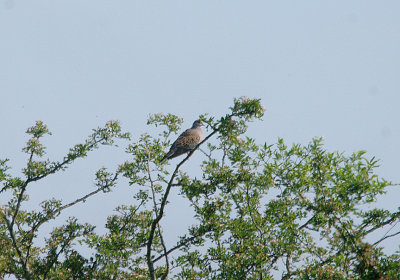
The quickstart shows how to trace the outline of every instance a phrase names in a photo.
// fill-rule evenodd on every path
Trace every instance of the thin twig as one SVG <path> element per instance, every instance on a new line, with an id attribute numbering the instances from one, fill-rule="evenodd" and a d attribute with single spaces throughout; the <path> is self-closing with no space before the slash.
<path id="1" fill-rule="evenodd" d="M 31 182 L 37 181 L 46 177 L 60 170 L 66 165 L 67 165 L 72 162 L 76 159 L 80 157 L 79 156 L 75 158 L 66 156 L 62 162 L 60 163 L 55 164 L 55 166 L 47 172 L 41 175 L 40 175 L 33 177 L 27 179 L 26 184 L 30 183 Z M 106 139 L 103 137 L 102 137 L 86 147 L 86 151 L 90 151 L 100 143 Z"/>
<path id="2" fill-rule="evenodd" d="M 60 207 L 56 210 L 50 213 L 43 218 L 40 222 L 35 225 L 37 225 L 36 228 L 59 213 L 65 209 L 70 207 L 80 202 L 85 201 L 85 200 L 110 186 L 114 184 L 114 183 L 118 177 L 118 171 L 110 182 L 110 184 L 109 184 L 97 189 L 98 190 L 93 191 L 74 201 L 70 203 L 64 205 Z"/>
<path id="3" fill-rule="evenodd" d="M 390 235 L 386 235 L 379 240 L 377 241 L 373 244 L 372 245 L 372 246 L 376 246 L 377 245 L 381 242 L 386 239 L 397 235 L 400 234 L 400 230 L 399 232 L 394 233 Z"/>
<path id="4" fill-rule="evenodd" d="M 152 260 L 154 263 L 158 261 L 164 257 L 166 255 L 168 255 L 174 251 L 186 245 L 194 240 L 200 236 L 201 235 L 195 235 L 180 242 L 176 245 L 163 254 Z"/>

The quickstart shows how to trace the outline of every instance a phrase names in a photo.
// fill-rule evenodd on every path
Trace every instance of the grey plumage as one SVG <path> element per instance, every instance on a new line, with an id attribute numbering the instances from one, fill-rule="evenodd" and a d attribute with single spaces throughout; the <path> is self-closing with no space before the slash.
<path id="1" fill-rule="evenodd" d="M 204 133 L 202 128 L 203 124 L 200 120 L 196 120 L 193 124 L 191 128 L 183 132 L 172 145 L 169 151 L 163 158 L 161 162 L 167 159 L 171 159 L 183 154 L 189 152 L 195 148 L 204 138 Z"/>

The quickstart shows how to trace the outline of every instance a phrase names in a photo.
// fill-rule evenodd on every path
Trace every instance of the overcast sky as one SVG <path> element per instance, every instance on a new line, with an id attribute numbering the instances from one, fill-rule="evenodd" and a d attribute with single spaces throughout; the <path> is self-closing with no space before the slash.
<path id="1" fill-rule="evenodd" d="M 124 129 L 136 136 L 149 130 L 144 124 L 149 114 L 161 112 L 177 114 L 185 119 L 184 128 L 188 127 L 202 112 L 221 117 L 227 111 L 234 97 L 246 96 L 260 98 L 267 109 L 264 121 L 251 123 L 249 134 L 260 142 L 274 143 L 279 136 L 290 142 L 306 144 L 314 137 L 324 136 L 327 149 L 350 153 L 357 150 L 367 150 L 369 155 L 381 159 L 379 175 L 400 184 L 399 159 L 400 121 L 400 1 L 340 1 L 214 1 L 134 1 L 102 0 L 34 1 L 0 0 L 0 114 L 2 125 L 0 158 L 9 158 L 16 176 L 27 160 L 21 149 L 26 141 L 25 130 L 37 120 L 43 120 L 54 134 L 45 139 L 51 160 L 60 160 L 72 145 L 79 143 L 95 128 L 112 119 L 120 120 Z M 33 185 L 29 192 L 33 205 L 50 197 L 62 198 L 66 202 L 93 190 L 94 171 L 103 166 L 113 168 L 127 158 L 122 149 L 105 148 L 74 164 L 70 170 Z M 59 218 L 61 223 L 68 215 L 79 215 L 83 220 L 102 225 L 106 216 L 120 203 L 132 203 L 130 187 L 123 183 L 113 194 L 101 194 Z M 379 206 L 394 209 L 399 206 L 400 191 L 394 186 L 389 195 L 381 198 Z M 182 225 L 181 201 L 167 207 L 166 214 L 177 218 L 177 224 Z M 184 225 L 165 230 L 172 236 L 186 229 Z M 201 161 L 200 153 L 195 160 Z"/>

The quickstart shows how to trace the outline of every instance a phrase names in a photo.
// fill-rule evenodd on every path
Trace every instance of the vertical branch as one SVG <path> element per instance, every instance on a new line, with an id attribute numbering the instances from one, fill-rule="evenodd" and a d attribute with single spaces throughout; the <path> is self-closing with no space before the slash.
<path id="1" fill-rule="evenodd" d="M 223 168 L 225 165 L 225 163 L 228 152 L 227 151 L 228 148 L 225 141 L 223 143 L 223 155 L 221 161 L 222 164 L 221 165 Z"/>
<path id="2" fill-rule="evenodd" d="M 285 263 L 286 273 L 282 278 L 282 280 L 285 279 L 289 279 L 292 275 L 293 273 L 291 271 L 291 265 L 290 260 L 291 258 L 289 252 L 286 257 Z"/>
<path id="3" fill-rule="evenodd" d="M 20 186 L 20 191 L 18 195 L 17 202 L 15 206 L 15 208 L 11 217 L 11 221 L 8 219 L 5 213 L 3 213 L 3 219 L 5 220 L 7 227 L 13 246 L 17 253 L 19 259 L 19 263 L 20 263 L 22 267 L 26 278 L 30 280 L 29 270 L 28 272 L 27 264 L 27 260 L 23 257 L 22 252 L 17 242 L 17 240 L 15 236 L 14 228 L 15 222 L 17 218 L 26 189 L 30 179 L 30 178 L 29 174 L 28 177 L 26 181 Z M 31 164 L 33 157 L 34 152 L 32 151 L 30 154 L 28 162 L 28 166 Z"/>
<path id="4" fill-rule="evenodd" d="M 28 184 L 31 180 L 31 177 L 28 172 L 28 176 L 26 181 L 22 184 L 20 194 L 19 192 L 17 202 L 14 213 L 12 217 L 10 226 L 12 230 L 15 222 L 15 220 L 19 212 L 20 207 L 22 202 L 22 200 Z M 30 154 L 27 166 L 29 168 L 30 164 L 31 165 L 34 153 L 33 149 Z"/>
<path id="5" fill-rule="evenodd" d="M 150 156 L 148 153 L 147 162 L 147 171 L 149 178 L 151 188 L 152 192 L 153 207 L 155 215 L 157 216 L 158 215 L 158 211 L 156 197 L 156 192 L 154 186 L 154 182 L 151 175 L 150 166 Z M 162 279 L 166 279 L 169 273 L 170 268 L 169 265 L 169 261 L 168 257 L 167 250 L 162 233 L 160 224 L 158 222 L 157 226 L 161 244 L 163 248 L 166 264 L 166 271 L 163 276 Z"/>
<path id="6" fill-rule="evenodd" d="M 20 263 L 24 272 L 24 277 L 26 277 L 26 279 L 31 279 L 26 263 L 23 258 L 22 253 L 17 243 L 17 241 L 14 233 L 13 226 L 11 223 L 3 213 L 3 219 L 5 220 L 10 236 L 11 240 L 16 251 L 19 259 L 19 263 Z"/>
<path id="7" fill-rule="evenodd" d="M 27 181 L 22 185 L 20 193 L 18 195 L 17 203 L 15 207 L 14 214 L 12 216 L 10 224 L 10 228 L 13 229 L 15 222 L 16 219 L 20 209 L 24 193 L 26 189 L 28 182 L 27 184 Z"/>
<path id="8" fill-rule="evenodd" d="M 216 129 L 211 133 L 191 151 L 188 154 L 176 167 L 169 181 L 161 202 L 158 215 L 156 217 L 152 222 L 149 235 L 149 239 L 147 243 L 147 250 L 146 255 L 147 263 L 149 270 L 149 276 L 151 280 L 155 280 L 154 262 L 151 255 L 152 251 L 152 247 L 155 235 L 155 231 L 158 224 L 163 217 L 164 211 L 170 191 L 173 185 L 173 182 L 176 176 L 179 169 L 192 155 L 198 148 L 202 144 L 205 142 L 219 130 Z"/>

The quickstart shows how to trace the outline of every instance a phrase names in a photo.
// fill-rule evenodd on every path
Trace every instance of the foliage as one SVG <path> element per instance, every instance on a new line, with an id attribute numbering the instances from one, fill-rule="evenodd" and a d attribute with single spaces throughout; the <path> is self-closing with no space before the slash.
<path id="1" fill-rule="evenodd" d="M 264 111 L 259 100 L 243 98 L 235 99 L 228 115 L 218 119 L 205 115 L 200 116 L 210 132 L 194 151 L 183 157 L 171 171 L 169 165 L 160 162 L 173 137 L 181 130 L 182 118 L 169 114 L 157 114 L 149 117 L 148 124 L 164 129 L 156 136 L 142 134 L 137 141 L 129 144 L 126 150 L 131 159 L 119 165 L 115 173 L 102 168 L 96 174 L 97 189 L 68 204 L 53 198 L 44 201 L 36 211 L 28 211 L 22 206 L 27 199 L 30 184 L 65 169 L 78 158 L 83 158 L 101 145 L 113 145 L 116 139 L 130 139 L 129 134 L 122 132 L 118 122 L 108 122 L 104 128 L 97 128 L 83 144 L 75 145 L 61 161 L 42 160 L 46 150 L 39 140 L 50 131 L 41 121 L 26 131 L 31 136 L 23 150 L 29 157 L 21 177 L 10 176 L 6 158 L 0 161 L 1 192 L 12 193 L 12 198 L 0 208 L 0 277 L 12 275 L 19 279 L 261 279 L 272 279 L 278 270 L 282 279 L 396 279 L 400 270 L 400 254 L 386 255 L 380 246 L 382 241 L 400 234 L 386 229 L 386 234 L 371 242 L 371 234 L 385 228 L 391 229 L 400 221 L 400 211 L 394 212 L 369 206 L 392 184 L 373 173 L 378 163 L 375 158 L 367 159 L 364 152 L 356 152 L 349 156 L 324 150 L 322 139 L 314 139 L 306 146 L 295 144 L 289 146 L 280 138 L 276 144 L 257 144 L 255 140 L 245 136 L 249 121 L 262 118 Z M 126 177 L 132 187 L 133 205 L 121 205 L 106 221 L 107 234 L 97 234 L 94 225 L 80 223 L 77 218 L 71 218 L 62 226 L 54 228 L 43 247 L 36 246 L 41 226 L 56 218 L 62 211 L 87 199 L 101 191 L 110 192 L 116 187 L 120 176 Z M 180 195 L 188 201 L 194 214 L 193 223 L 171 248 L 166 246 L 165 238 L 168 227 L 162 227 L 160 222 L 168 213 L 168 205 L 175 203 L 169 200 L 172 187 L 180 189 Z M 207 151 L 201 150 L 204 160 L 201 166 L 202 178 L 192 177 L 180 169 L 200 146 L 207 146 Z M 80 253 L 81 245 L 89 247 L 94 253 L 87 259 Z"/>

